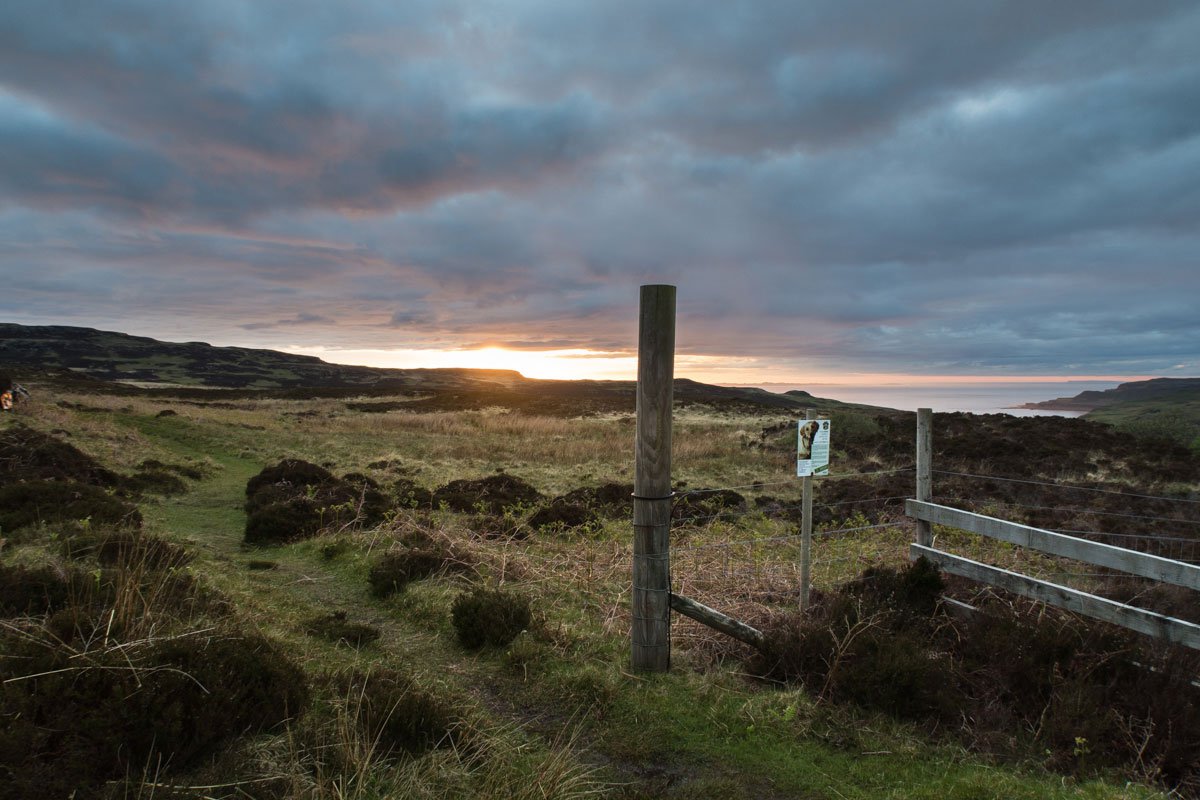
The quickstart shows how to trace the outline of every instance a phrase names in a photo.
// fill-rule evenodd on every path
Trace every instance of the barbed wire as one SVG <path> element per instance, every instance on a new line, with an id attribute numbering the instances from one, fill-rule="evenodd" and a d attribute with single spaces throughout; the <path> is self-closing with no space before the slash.
<path id="1" fill-rule="evenodd" d="M 933 474 L 939 474 L 1025 484 L 1052 487 L 1112 495 L 1128 498 L 1159 500 L 1200 505 L 1200 500 L 1185 498 L 1176 498 L 1161 496 L 1126 492 L 1114 490 L 1080 486 L 1056 482 L 1040 481 L 985 475 L 934 469 Z"/>
<path id="2" fill-rule="evenodd" d="M 786 480 L 767 482 L 757 482 L 750 484 L 729 487 L 686 490 L 676 492 L 676 497 L 682 497 L 716 493 L 728 491 L 738 491 L 764 488 L 785 485 L 798 485 L 799 477 L 793 477 Z M 821 482 L 849 478 L 866 477 L 915 471 L 915 467 L 906 467 L 893 469 L 851 473 L 840 473 L 821 476 L 816 476 Z"/>
<path id="3" fill-rule="evenodd" d="M 1063 529 L 1051 529 L 1055 532 L 1068 535 L 1078 536 L 1095 535 L 1115 538 L 1140 539 L 1173 543 L 1181 543 L 1200 544 L 1200 540 L 1190 538 L 1174 536 L 1165 536 L 1150 534 L 1115 533 L 1099 531 Z"/>
<path id="4" fill-rule="evenodd" d="M 753 514 L 762 514 L 767 516 L 803 508 L 803 502 L 797 502 L 769 508 L 760 508 L 729 510 L 706 515 L 700 515 L 673 520 L 671 525 L 682 525 L 700 521 L 723 519 L 732 519 Z M 879 498 L 869 498 L 841 501 L 832 503 L 814 502 L 814 506 L 830 508 L 848 505 L 868 504 L 875 502 L 884 502 L 910 499 L 912 495 L 903 495 Z"/>
<path id="5" fill-rule="evenodd" d="M 679 547 L 672 546 L 671 551 L 673 555 L 685 552 L 692 552 L 711 549 L 725 548 L 792 541 L 802 538 L 803 533 L 797 533 L 778 536 L 747 539 L 731 540 L 700 545 L 685 546 Z M 836 534 L 842 534 L 890 528 L 904 528 L 909 522 L 901 520 L 896 522 L 812 532 L 813 538 L 830 536 Z"/>

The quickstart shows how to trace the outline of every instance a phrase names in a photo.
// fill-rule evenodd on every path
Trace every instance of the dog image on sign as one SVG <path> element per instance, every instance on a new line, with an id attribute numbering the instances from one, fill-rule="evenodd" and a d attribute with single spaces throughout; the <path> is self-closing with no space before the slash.
<path id="1" fill-rule="evenodd" d="M 801 477 L 829 475 L 830 435 L 830 420 L 802 420 L 799 424 L 797 456 L 797 475 Z"/>

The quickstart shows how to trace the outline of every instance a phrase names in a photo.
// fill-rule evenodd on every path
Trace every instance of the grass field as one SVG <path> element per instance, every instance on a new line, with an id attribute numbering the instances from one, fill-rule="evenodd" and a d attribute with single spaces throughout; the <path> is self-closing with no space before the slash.
<path id="1" fill-rule="evenodd" d="M 289 457 L 320 464 L 335 474 L 364 473 L 385 488 L 403 480 L 431 489 L 458 479 L 516 475 L 550 498 L 578 487 L 632 481 L 632 420 L 626 413 L 554 418 L 500 408 L 419 414 L 354 412 L 341 402 L 270 399 L 191 402 L 87 394 L 30 404 L 4 419 L 0 433 L 20 424 L 64 439 L 118 473 L 129 474 L 149 459 L 195 470 L 185 494 L 139 498 L 145 533 L 185 547 L 193 560 L 181 569 L 224 598 L 232 611 L 160 622 L 147 607 L 140 642 L 220 628 L 261 633 L 300 668 L 313 693 L 307 711 L 288 722 L 214 743 L 182 766 L 156 759 L 84 788 L 79 796 L 127 797 L 466 798 L 1115 798 L 1156 796 L 1160 790 L 1079 756 L 1077 769 L 1050 773 L 1034 742 L 999 754 L 965 744 L 954 732 L 819 698 L 802 687 L 750 677 L 740 646 L 689 624 L 678 625 L 671 673 L 641 676 L 628 671 L 630 536 L 627 518 L 598 519 L 584 529 L 536 531 L 525 528 L 526 508 L 500 515 L 499 534 L 481 534 L 481 515 L 440 509 L 393 509 L 379 525 L 336 524 L 304 540 L 258 548 L 244 545 L 246 485 L 262 468 Z M 676 417 L 674 475 L 689 488 L 770 485 L 746 492 L 793 504 L 800 496 L 788 450 L 762 446 L 763 431 L 787 421 L 787 414 L 724 413 L 692 407 Z M 750 513 L 679 530 L 676 543 L 691 553 L 679 568 L 708 602 L 748 608 L 767 594 L 788 592 L 779 570 L 760 570 L 749 579 L 706 555 L 705 546 L 739 537 L 739 549 L 712 549 L 752 564 L 756 543 L 795 532 L 788 520 Z M 361 724 L 367 690 L 356 677 L 382 673 L 401 675 L 412 696 L 427 698 L 451 719 L 436 746 L 391 751 L 378 727 Z M 451 611 L 456 598 L 475 586 L 497 587 L 530 600 L 534 616 L 526 631 L 506 645 L 467 651 L 457 641 Z M 818 585 L 828 588 L 902 552 L 903 533 L 880 531 L 828 543 Z M 453 556 L 437 573 L 385 598 L 374 595 L 367 577 L 381 555 L 417 541 Z M 51 524 L 19 532 L 4 531 L 3 565 L 71 567 L 61 552 L 62 530 Z M 373 628 L 379 637 L 357 648 L 309 634 L 315 619 L 331 617 Z M 841 469 L 901 467 L 904 458 L 842 454 Z M 72 645 L 83 660 L 112 651 L 111 636 L 98 634 Z M 852 526 L 850 512 L 824 527 Z"/>

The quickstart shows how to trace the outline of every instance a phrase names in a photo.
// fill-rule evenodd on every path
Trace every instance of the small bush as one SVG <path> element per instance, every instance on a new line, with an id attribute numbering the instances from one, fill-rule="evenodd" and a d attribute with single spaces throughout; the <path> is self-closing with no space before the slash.
<path id="1" fill-rule="evenodd" d="M 390 487 L 389 493 L 395 499 L 396 507 L 410 509 L 431 509 L 433 495 L 432 491 L 419 485 L 414 480 L 404 477 L 395 480 Z"/>
<path id="2" fill-rule="evenodd" d="M 368 624 L 348 621 L 346 612 L 339 611 L 315 617 L 306 622 L 304 629 L 308 635 L 328 640 L 338 645 L 344 643 L 352 647 L 360 648 L 377 640 L 382 635 L 378 628 Z"/>
<path id="3" fill-rule="evenodd" d="M 483 515 L 474 515 L 467 520 L 466 525 L 473 536 L 484 539 L 525 539 L 528 535 L 528 526 L 521 524 L 519 520 L 505 515 Z"/>
<path id="4" fill-rule="evenodd" d="M 460 642 L 469 649 L 477 649 L 486 645 L 501 646 L 509 644 L 523 631 L 529 628 L 532 617 L 528 598 L 497 589 L 478 588 L 455 598 L 452 607 L 452 621 Z"/>
<path id="5" fill-rule="evenodd" d="M 96 524 L 119 526 L 140 527 L 143 519 L 137 508 L 125 500 L 108 494 L 102 487 L 72 481 L 32 480 L 0 487 L 0 530 L 13 530 L 42 523 L 49 524 L 86 520 Z"/>
<path id="6" fill-rule="evenodd" d="M 67 481 L 103 487 L 117 487 L 121 480 L 119 475 L 103 467 L 92 457 L 70 444 L 35 430 L 19 426 L 0 433 L 0 478 L 5 483 L 20 481 Z"/>
<path id="7" fill-rule="evenodd" d="M 410 582 L 428 577 L 444 570 L 456 568 L 458 564 L 447 551 L 431 545 L 391 550 L 385 554 L 370 568 L 369 579 L 373 594 L 377 597 L 383 598 L 404 590 Z"/>
<path id="8" fill-rule="evenodd" d="M 247 563 L 247 568 L 252 571 L 260 571 L 273 570 L 278 567 L 278 562 L 269 560 L 255 559 L 250 559 Z"/>

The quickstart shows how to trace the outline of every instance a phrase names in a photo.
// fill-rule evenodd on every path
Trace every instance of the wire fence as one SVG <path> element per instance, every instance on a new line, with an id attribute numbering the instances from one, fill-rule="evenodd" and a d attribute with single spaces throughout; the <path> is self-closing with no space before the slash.
<path id="1" fill-rule="evenodd" d="M 749 607 L 798 608 L 801 589 L 801 537 L 798 528 L 803 505 L 800 501 L 710 509 L 702 504 L 726 493 L 800 484 L 796 479 L 679 492 L 676 497 L 671 555 L 672 590 L 718 608 L 746 611 Z M 932 470 L 933 474 L 958 480 L 957 491 L 934 502 L 1007 518 L 1023 516 L 1068 520 L 1068 525 L 1038 526 L 1055 532 L 1188 563 L 1200 563 L 1200 499 L 945 470 Z M 869 566 L 901 567 L 909 561 L 909 546 L 915 537 L 915 522 L 903 514 L 903 503 L 913 495 L 895 493 L 896 483 L 877 479 L 916 472 L 914 466 L 820 477 L 813 517 L 827 520 L 812 531 L 811 584 L 816 591 L 828 590 L 857 577 Z M 1118 589 L 1126 596 L 1139 596 L 1154 591 L 1154 582 L 940 526 L 935 531 L 935 547 L 1002 568 L 1088 592 L 1105 593 Z M 881 492 L 844 499 L 820 488 L 848 478 L 861 478 Z M 986 491 L 996 483 L 1035 489 L 1037 494 L 1030 501 Z M 1130 504 L 1125 511 L 1080 502 L 1082 496 Z M 966 491 L 965 481 L 978 481 L 981 489 Z M 1128 531 L 1131 523 L 1154 531 Z M 846 524 L 844 515 L 855 517 L 856 524 Z M 1137 513 L 1144 506 L 1155 513 Z"/>

